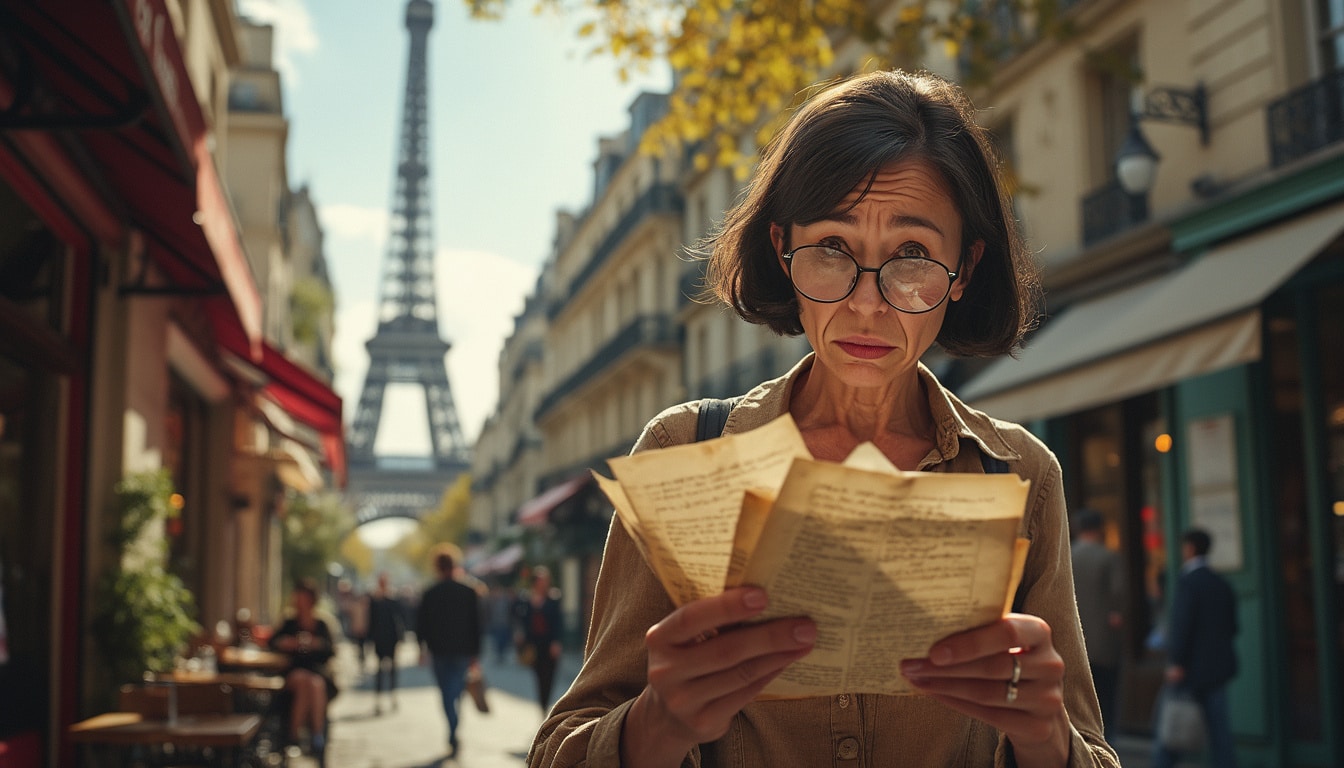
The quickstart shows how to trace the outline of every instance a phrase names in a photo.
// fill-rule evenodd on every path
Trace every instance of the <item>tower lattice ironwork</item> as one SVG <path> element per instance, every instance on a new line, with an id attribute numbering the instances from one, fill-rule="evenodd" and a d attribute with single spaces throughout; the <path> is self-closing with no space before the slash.
<path id="1" fill-rule="evenodd" d="M 384 517 L 415 517 L 437 505 L 446 485 L 469 467 L 469 450 L 462 434 L 447 375 L 446 355 L 451 345 L 441 337 L 438 326 L 430 201 L 429 126 L 427 80 L 428 37 L 435 17 L 432 0 L 408 0 L 404 21 L 410 38 L 390 236 L 381 282 L 377 332 L 365 345 L 371 358 L 350 434 L 350 488 L 360 523 Z M 383 414 L 385 388 L 392 383 L 418 384 L 423 388 L 430 429 L 431 454 L 427 459 L 376 456 L 374 444 Z"/>

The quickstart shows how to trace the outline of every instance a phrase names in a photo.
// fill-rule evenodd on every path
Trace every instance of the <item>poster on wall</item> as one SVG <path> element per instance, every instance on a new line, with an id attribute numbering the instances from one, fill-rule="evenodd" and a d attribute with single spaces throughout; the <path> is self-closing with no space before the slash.
<path id="1" fill-rule="evenodd" d="M 1213 542 L 1208 558 L 1209 566 L 1220 571 L 1234 571 L 1243 568 L 1242 530 L 1237 479 L 1235 423 L 1231 412 L 1189 422 L 1187 429 L 1187 466 L 1189 470 L 1191 525 L 1208 530 Z"/>

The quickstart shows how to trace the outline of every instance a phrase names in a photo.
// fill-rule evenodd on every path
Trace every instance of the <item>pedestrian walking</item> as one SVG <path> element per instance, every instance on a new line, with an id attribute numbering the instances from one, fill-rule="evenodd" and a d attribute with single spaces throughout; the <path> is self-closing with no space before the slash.
<path id="1" fill-rule="evenodd" d="M 1234 640 L 1238 627 L 1236 596 L 1229 582 L 1209 567 L 1206 559 L 1212 545 L 1211 535 L 1203 529 L 1191 528 L 1183 534 L 1181 547 L 1183 560 L 1168 620 L 1166 647 L 1168 657 L 1165 679 L 1169 689 L 1186 689 L 1193 695 L 1203 714 L 1211 763 L 1215 768 L 1236 768 L 1235 750 L 1231 731 L 1227 685 L 1235 676 L 1238 668 Z M 1153 768 L 1172 768 L 1180 755 L 1155 738 L 1152 762 Z M 1159 712 L 1168 696 L 1158 697 Z"/>
<path id="2" fill-rule="evenodd" d="M 515 606 L 518 601 L 516 591 L 503 583 L 496 583 L 490 586 L 486 601 L 487 629 L 497 663 L 504 663 L 506 656 L 510 651 L 514 635 L 514 620 Z"/>
<path id="3" fill-rule="evenodd" d="M 556 669 L 562 650 L 561 640 L 562 622 L 558 589 L 553 588 L 550 572 L 545 566 L 537 566 L 533 571 L 533 581 L 527 598 L 520 604 L 521 626 L 520 661 L 533 669 L 536 681 L 537 699 L 544 714 L 549 708 Z"/>
<path id="4" fill-rule="evenodd" d="M 460 561 L 460 549 L 450 544 L 441 544 L 435 551 L 433 561 L 439 580 L 423 593 L 416 615 L 415 630 L 422 648 L 421 663 L 429 659 L 440 691 L 449 729 L 449 757 L 456 756 L 458 749 L 459 701 L 464 690 L 469 669 L 479 664 L 481 629 L 479 597 L 477 590 L 455 579 L 456 566 Z"/>
<path id="5" fill-rule="evenodd" d="M 1121 555 L 1105 545 L 1103 514 L 1093 509 L 1082 509 L 1075 515 L 1073 529 L 1075 537 L 1071 547 L 1074 579 L 1079 615 L 1084 636 L 1089 664 L 1102 716 L 1104 738 L 1114 745 L 1119 674 L 1122 646 L 1123 611 L 1125 590 L 1124 567 Z"/>
<path id="6" fill-rule="evenodd" d="M 378 575 L 377 590 L 369 597 L 368 618 L 368 636 L 372 642 L 377 660 L 375 675 L 375 715 L 381 715 L 381 699 L 385 693 L 389 698 L 392 711 L 398 710 L 396 697 L 397 679 L 396 649 L 404 637 L 405 623 L 402 604 L 389 589 L 389 577 L 385 572 Z"/>

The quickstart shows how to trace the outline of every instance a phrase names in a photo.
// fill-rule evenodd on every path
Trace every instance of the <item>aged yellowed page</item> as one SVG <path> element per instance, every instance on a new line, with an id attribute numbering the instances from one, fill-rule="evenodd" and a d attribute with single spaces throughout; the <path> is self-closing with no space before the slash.
<path id="1" fill-rule="evenodd" d="M 924 656 L 934 640 L 1000 618 L 1012 579 L 1016 538 L 1029 484 L 1012 474 L 972 474 L 871 472 L 828 462 L 798 459 L 788 473 L 742 579 L 764 587 L 771 597 L 765 618 L 806 614 L 818 622 L 818 643 L 811 654 L 787 668 L 763 693 L 763 697 L 786 697 L 868 692 L 893 694 L 911 691 L 899 671 L 899 660 Z"/>
<path id="2" fill-rule="evenodd" d="M 737 523 L 725 587 L 730 588 L 742 585 L 746 565 L 757 544 L 767 522 L 775 500 L 775 492 L 765 489 L 749 489 L 744 493 L 739 518 Z"/>
<path id="3" fill-rule="evenodd" d="M 778 488 L 795 457 L 811 457 L 792 418 L 785 415 L 753 431 L 609 460 L 615 482 L 599 477 L 600 486 L 612 501 L 618 515 L 637 542 L 642 541 L 647 560 L 676 605 L 721 593 L 725 587 L 744 492 L 750 488 Z M 612 494 L 613 485 L 619 485 L 620 494 Z"/>

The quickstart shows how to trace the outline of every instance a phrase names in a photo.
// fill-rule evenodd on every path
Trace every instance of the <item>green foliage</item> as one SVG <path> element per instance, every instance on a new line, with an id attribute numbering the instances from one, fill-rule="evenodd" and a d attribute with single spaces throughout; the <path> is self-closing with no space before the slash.
<path id="1" fill-rule="evenodd" d="M 740 140 L 750 138 L 747 147 L 764 145 L 778 128 L 778 115 L 807 96 L 811 85 L 834 73 L 837 47 L 856 41 L 866 50 L 861 69 L 927 67 L 931 50 L 956 63 L 958 78 L 971 85 L 990 81 L 1010 57 L 1039 41 L 1072 37 L 1075 0 L 891 0 L 885 3 L 860 0 L 533 0 L 533 10 L 557 12 L 578 19 L 578 37 L 590 44 L 589 53 L 613 57 L 621 80 L 666 60 L 678 74 L 666 115 L 643 136 L 642 148 L 647 152 L 693 145 L 699 148 L 695 163 L 701 169 L 716 161 L 744 176 L 753 159 Z M 513 0 L 464 0 L 476 18 L 496 19 Z"/>
<path id="2" fill-rule="evenodd" d="M 175 658 L 201 629 L 193 618 L 196 608 L 193 596 L 177 575 L 165 571 L 160 564 L 128 570 L 117 569 L 106 574 L 96 587 L 97 603 L 102 609 L 93 622 L 93 630 L 100 650 L 108 664 L 116 684 L 138 680 L 145 671 L 164 672 L 172 669 Z"/>
<path id="3" fill-rule="evenodd" d="M 453 543 L 460 547 L 464 545 L 469 524 L 471 476 L 465 473 L 447 488 L 441 498 L 439 506 L 422 517 L 419 528 L 400 542 L 397 548 L 407 561 L 413 564 L 428 577 L 433 577 L 432 551 L 439 543 Z"/>
<path id="4" fill-rule="evenodd" d="M 305 577 L 320 581 L 326 576 L 328 564 L 338 559 L 342 541 L 353 525 L 353 515 L 335 494 L 295 494 L 287 500 L 282 530 L 282 549 L 283 571 L 290 585 Z"/>
<path id="5" fill-rule="evenodd" d="M 95 584 L 96 607 L 91 626 L 96 646 L 105 661 L 115 684 L 137 680 L 146 671 L 165 671 L 171 669 L 174 659 L 201 629 L 194 619 L 196 607 L 194 596 L 178 576 L 166 571 L 167 543 L 158 524 L 179 513 L 170 473 L 163 469 L 127 475 L 114 490 L 111 526 L 106 538 L 116 553 L 116 561 Z"/>
<path id="6" fill-rule="evenodd" d="M 311 276 L 307 276 L 295 281 L 290 298 L 292 327 L 295 341 L 306 344 L 312 344 L 318 342 L 318 333 L 324 318 L 329 317 L 334 309 L 334 298 L 330 289 L 323 281 Z"/>
<path id="7" fill-rule="evenodd" d="M 108 543 L 119 551 L 124 551 L 140 539 L 147 526 L 156 520 L 165 520 L 173 511 L 170 502 L 171 497 L 174 492 L 171 476 L 165 468 L 128 475 L 116 485 L 113 500 L 112 528 L 108 535 Z"/>

